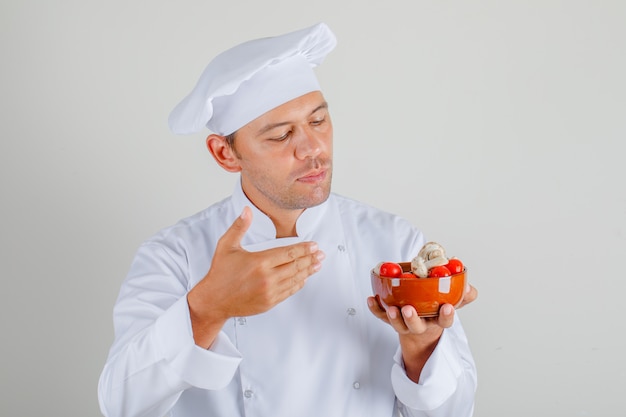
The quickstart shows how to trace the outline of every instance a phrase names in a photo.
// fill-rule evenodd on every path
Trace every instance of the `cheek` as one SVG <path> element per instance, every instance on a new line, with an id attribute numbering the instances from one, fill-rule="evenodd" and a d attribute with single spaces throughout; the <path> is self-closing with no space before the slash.
<path id="1" fill-rule="evenodd" d="M 240 160 L 243 175 L 247 175 L 251 177 L 256 177 L 262 180 L 266 181 L 272 178 L 285 178 L 290 169 L 290 164 L 288 159 L 283 157 L 276 157 L 276 155 L 266 154 L 253 157 L 256 159 L 244 159 Z"/>
<path id="2" fill-rule="evenodd" d="M 331 156 L 333 152 L 333 144 L 332 135 L 328 135 L 323 142 L 324 146 L 325 153 Z"/>
<path id="3" fill-rule="evenodd" d="M 323 137 L 323 141 L 326 147 L 329 151 L 332 151 L 333 145 L 333 130 L 332 126 L 330 126 L 327 131 L 324 132 Z"/>

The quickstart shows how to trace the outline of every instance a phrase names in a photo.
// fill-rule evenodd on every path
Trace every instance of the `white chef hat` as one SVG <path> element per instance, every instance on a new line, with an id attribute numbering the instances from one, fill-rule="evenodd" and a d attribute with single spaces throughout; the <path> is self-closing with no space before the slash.
<path id="1" fill-rule="evenodd" d="M 169 126 L 174 133 L 181 134 L 197 133 L 206 127 L 213 132 L 222 135 L 228 135 L 270 110 L 284 103 L 307 93 L 321 89 L 313 70 L 336 45 L 336 38 L 326 24 L 321 23 L 310 27 L 278 36 L 252 40 L 236 46 L 218 55 L 208 64 L 193 90 L 174 108 L 169 117 Z"/>

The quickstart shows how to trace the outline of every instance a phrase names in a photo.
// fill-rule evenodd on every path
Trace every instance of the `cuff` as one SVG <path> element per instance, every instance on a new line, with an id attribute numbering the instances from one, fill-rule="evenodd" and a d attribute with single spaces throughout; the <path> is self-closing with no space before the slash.
<path id="1" fill-rule="evenodd" d="M 172 371 L 184 381 L 193 386 L 204 389 L 220 389 L 226 386 L 232 379 L 241 361 L 241 355 L 225 334 L 221 331 L 209 350 L 205 350 L 194 343 L 188 306 L 186 297 L 182 297 L 158 318 L 155 324 L 155 338 L 159 356 L 163 360 L 168 363 Z"/>
<path id="2" fill-rule="evenodd" d="M 393 388 L 399 401 L 409 408 L 420 410 L 432 410 L 441 406 L 457 389 L 458 380 L 463 371 L 462 360 L 457 350 L 453 335 L 450 334 L 454 329 L 445 329 L 435 349 L 426 363 L 420 375 L 419 383 L 415 383 L 407 377 L 403 363 L 401 349 L 397 350 L 394 356 L 394 364 L 392 368 L 391 378 Z"/>

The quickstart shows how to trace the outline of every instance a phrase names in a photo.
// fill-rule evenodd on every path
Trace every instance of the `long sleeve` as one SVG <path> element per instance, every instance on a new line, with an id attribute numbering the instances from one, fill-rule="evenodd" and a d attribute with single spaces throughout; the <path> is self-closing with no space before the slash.
<path id="1" fill-rule="evenodd" d="M 395 363 L 392 369 L 392 385 L 397 396 L 402 414 L 406 417 L 445 417 L 449 416 L 462 417 L 468 417 L 472 415 L 474 407 L 474 399 L 477 382 L 476 370 L 473 358 L 469 348 L 468 341 L 457 316 L 452 327 L 444 330 L 436 348 L 424 367 L 417 385 L 407 377 L 402 363 L 402 355 L 399 348 L 394 358 Z"/>
<path id="2" fill-rule="evenodd" d="M 101 410 L 104 415 L 110 417 L 150 416 L 161 417 L 174 405 L 184 390 L 193 387 L 208 389 L 220 389 L 230 382 L 241 360 L 239 353 L 224 334 L 220 334 L 209 351 L 194 345 L 186 297 L 187 285 L 176 258 L 162 248 L 155 245 L 143 245 L 137 255 L 122 289 L 114 310 L 114 319 L 116 338 L 99 381 L 98 392 Z"/>
<path id="3" fill-rule="evenodd" d="M 320 415 L 329 416 L 388 416 L 398 407 L 405 417 L 470 416 L 477 374 L 459 318 L 450 329 L 446 328 L 417 385 L 406 377 L 395 331 L 368 312 L 366 300 L 372 292 L 369 279 L 371 267 L 381 259 L 406 260 L 424 243 L 423 235 L 403 220 L 344 198 L 333 196 L 324 204 L 306 210 L 298 220 L 299 237 L 277 239 L 270 220 L 253 206 L 238 187 L 233 196 L 160 232 L 139 248 L 114 308 L 115 338 L 99 382 L 99 399 L 102 412 L 107 417 L 161 417 L 171 415 L 188 417 L 227 416 L 275 417 Z M 254 221 L 242 242 L 245 250 L 256 251 L 308 240 L 317 242 L 326 255 L 322 269 L 309 279 L 304 288 L 265 313 L 234 318 L 225 325 L 208 351 L 194 345 L 187 301 L 188 291 L 207 274 L 217 242 L 245 205 L 252 206 Z"/>

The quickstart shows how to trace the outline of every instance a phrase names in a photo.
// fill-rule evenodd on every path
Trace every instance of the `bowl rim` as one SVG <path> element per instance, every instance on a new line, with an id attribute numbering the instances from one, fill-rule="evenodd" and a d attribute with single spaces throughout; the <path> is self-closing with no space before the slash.
<path id="1" fill-rule="evenodd" d="M 389 277 L 381 275 L 375 271 L 376 267 L 373 267 L 370 273 L 382 279 L 386 279 L 415 280 L 415 279 L 422 280 L 437 280 L 443 278 L 450 278 L 467 273 L 467 268 L 464 264 L 462 271 L 455 274 L 451 274 L 450 276 L 438 277 L 420 277 L 416 275 L 415 278 L 411 277 Z M 402 268 L 403 272 L 411 272 L 411 262 L 397 262 Z"/>

